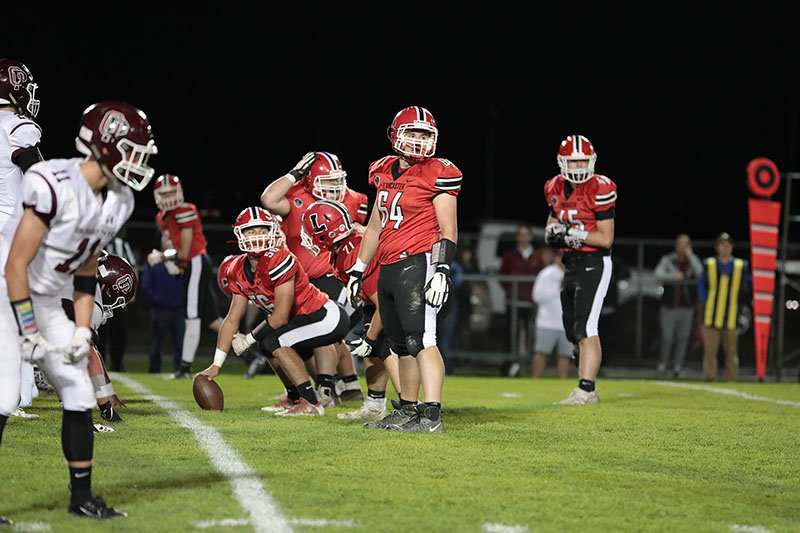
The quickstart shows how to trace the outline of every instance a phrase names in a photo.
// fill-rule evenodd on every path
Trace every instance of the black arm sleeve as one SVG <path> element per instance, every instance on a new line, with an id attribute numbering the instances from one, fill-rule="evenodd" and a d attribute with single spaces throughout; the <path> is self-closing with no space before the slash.
<path id="1" fill-rule="evenodd" d="M 604 211 L 600 211 L 595 213 L 595 220 L 606 220 L 615 218 L 615 207 L 612 207 Z"/>
<path id="2" fill-rule="evenodd" d="M 20 168 L 24 173 L 34 164 L 41 161 L 37 147 L 39 145 L 17 152 L 12 158 L 12 162 Z"/>

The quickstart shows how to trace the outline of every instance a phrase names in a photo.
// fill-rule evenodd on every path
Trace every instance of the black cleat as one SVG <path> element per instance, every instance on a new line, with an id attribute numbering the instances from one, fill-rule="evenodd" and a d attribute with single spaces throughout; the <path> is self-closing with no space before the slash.
<path id="1" fill-rule="evenodd" d="M 110 422 L 121 422 L 122 419 L 117 412 L 113 408 L 110 401 L 109 401 L 99 406 L 100 415 L 103 420 Z"/>
<path id="2" fill-rule="evenodd" d="M 387 427 L 387 431 L 411 432 L 430 433 L 444 433 L 444 428 L 440 409 L 433 408 L 424 404 L 418 404 L 414 407 L 416 415 L 404 424 L 398 425 L 394 425 Z M 434 410 L 436 413 L 434 417 Z"/>
<path id="3" fill-rule="evenodd" d="M 351 401 L 364 401 L 364 395 L 360 389 L 350 389 L 352 390 L 345 389 L 340 395 L 340 399 L 342 402 Z"/>
<path id="4" fill-rule="evenodd" d="M 0 516 L 0 525 L 10 525 L 14 523 L 9 519 L 1 515 Z"/>
<path id="5" fill-rule="evenodd" d="M 127 513 L 118 510 L 112 507 L 107 506 L 104 500 L 100 497 L 93 496 L 89 499 L 81 503 L 75 504 L 70 504 L 68 508 L 68 513 L 78 516 L 99 519 L 109 519 L 122 516 L 127 518 Z"/>

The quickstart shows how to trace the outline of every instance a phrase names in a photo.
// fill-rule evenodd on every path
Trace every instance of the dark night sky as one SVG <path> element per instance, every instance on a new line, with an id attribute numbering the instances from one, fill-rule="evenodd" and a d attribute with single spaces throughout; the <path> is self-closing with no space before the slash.
<path id="1" fill-rule="evenodd" d="M 771 157 L 781 170 L 798 170 L 799 40 L 792 25 L 800 19 L 799 8 L 761 3 L 736 11 L 721 7 L 668 8 L 647 2 L 638 8 L 580 7 L 573 3 L 481 3 L 480 9 L 432 2 L 320 2 L 264 3 L 267 15 L 255 14 L 248 5 L 165 10 L 135 9 L 132 3 L 115 15 L 84 15 L 62 8 L 18 16 L 28 22 L 2 34 L 3 55 L 23 60 L 34 71 L 43 104 L 39 120 L 45 131 L 43 151 L 47 157 L 73 156 L 76 124 L 84 107 L 100 99 L 124 99 L 142 108 L 152 120 L 160 155 L 152 161 L 158 172 L 175 172 L 183 179 L 187 198 L 201 207 L 220 207 L 227 223 L 244 206 L 256 203 L 265 184 L 286 172 L 309 149 L 333 151 L 343 160 L 351 187 L 366 192 L 367 164 L 391 151 L 384 130 L 397 110 L 410 104 L 427 106 L 439 121 L 440 139 L 437 155 L 453 160 L 465 174 L 458 215 L 465 230 L 487 215 L 542 224 L 547 212 L 542 193 L 543 182 L 557 172 L 555 156 L 560 139 L 576 131 L 590 138 L 599 153 L 597 168 L 618 184 L 617 235 L 671 237 L 683 230 L 705 239 L 724 229 L 747 238 L 745 166 L 755 156 Z M 151 219 L 154 209 L 149 191 L 141 196 L 134 219 Z"/>

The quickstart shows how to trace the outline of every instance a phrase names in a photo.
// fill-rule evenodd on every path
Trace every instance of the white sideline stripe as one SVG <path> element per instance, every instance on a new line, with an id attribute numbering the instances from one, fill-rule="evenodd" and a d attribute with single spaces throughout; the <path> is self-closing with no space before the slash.
<path id="1" fill-rule="evenodd" d="M 13 524 L 13 531 L 24 532 L 39 532 L 50 531 L 53 529 L 49 524 L 41 522 L 21 522 Z"/>
<path id="2" fill-rule="evenodd" d="M 515 393 L 501 393 L 502 398 L 503 397 L 510 398 L 517 398 L 521 397 L 521 394 Z"/>
<path id="3" fill-rule="evenodd" d="M 215 468 L 226 477 L 231 485 L 235 498 L 242 508 L 249 514 L 252 527 L 257 533 L 280 532 L 288 532 L 292 531 L 288 522 L 279 510 L 276 503 L 260 482 L 255 472 L 243 461 L 239 455 L 223 438 L 217 430 L 204 424 L 196 417 L 184 409 L 177 403 L 155 394 L 137 381 L 117 373 L 113 373 L 113 379 L 165 410 L 180 426 L 192 431 L 195 438 L 206 452 Z"/>
<path id="4" fill-rule="evenodd" d="M 335 520 L 299 518 L 287 520 L 290 524 L 298 526 L 317 527 L 339 527 L 349 528 L 361 526 L 361 524 L 352 520 Z M 199 529 L 205 529 L 215 527 L 226 527 L 245 526 L 251 523 L 249 519 L 240 519 L 226 518 L 226 519 L 195 522 L 195 526 Z"/>
<path id="5" fill-rule="evenodd" d="M 481 530 L 488 533 L 527 533 L 529 530 L 527 526 L 521 525 L 509 525 L 498 523 L 486 523 L 482 525 Z"/>
<path id="6" fill-rule="evenodd" d="M 748 400 L 761 401 L 800 408 L 800 402 L 785 400 L 771 398 L 753 395 L 731 389 L 686 384 L 682 383 L 676 383 L 660 381 L 655 381 L 651 383 L 659 385 L 671 387 L 711 392 L 739 397 Z"/>
<path id="7" fill-rule="evenodd" d="M 774 533 L 773 531 L 760 526 L 753 526 L 733 524 L 730 529 L 732 532 L 743 533 Z"/>

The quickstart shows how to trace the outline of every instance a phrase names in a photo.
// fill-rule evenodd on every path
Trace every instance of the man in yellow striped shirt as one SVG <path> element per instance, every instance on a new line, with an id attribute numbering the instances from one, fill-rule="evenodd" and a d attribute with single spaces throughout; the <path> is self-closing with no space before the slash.
<path id="1" fill-rule="evenodd" d="M 721 233 L 715 240 L 716 256 L 705 260 L 704 267 L 698 286 L 698 295 L 703 304 L 702 312 L 704 352 L 703 365 L 704 381 L 714 381 L 717 373 L 717 354 L 721 343 L 725 354 L 725 369 L 724 380 L 735 381 L 738 376 L 739 359 L 737 346 L 738 336 L 738 318 L 741 307 L 746 301 L 751 289 L 752 279 L 748 262 L 733 256 L 733 241 L 728 233 Z"/>

